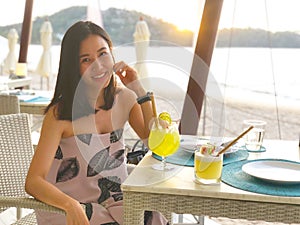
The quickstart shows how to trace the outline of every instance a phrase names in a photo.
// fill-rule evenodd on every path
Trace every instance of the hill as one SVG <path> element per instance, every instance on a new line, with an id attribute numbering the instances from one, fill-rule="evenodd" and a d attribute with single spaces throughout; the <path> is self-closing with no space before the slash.
<path id="1" fill-rule="evenodd" d="M 164 21 L 136 11 L 130 11 L 122 9 L 110 8 L 109 9 L 102 11 L 104 26 L 105 30 L 109 33 L 115 46 L 131 43 L 133 42 L 133 34 L 135 29 L 135 25 L 141 15 L 148 23 L 151 34 L 151 40 L 157 40 L 169 42 L 182 46 L 192 46 L 194 35 L 192 31 L 186 30 L 182 31 L 177 29 L 175 25 L 165 22 Z M 246 28 L 248 29 L 240 29 L 234 28 L 232 29 L 225 29 L 219 30 L 216 47 L 262 47 L 285 48 L 300 48 L 300 35 L 292 32 L 281 32 L 273 33 L 265 30 Z M 53 44 L 60 44 L 62 38 L 67 29 L 75 22 L 81 20 L 86 20 L 86 7 L 82 6 L 78 6 L 62 10 L 48 17 L 53 27 Z M 40 27 L 47 17 L 38 17 L 34 19 L 32 27 L 32 35 L 31 44 L 40 44 Z M 20 38 L 21 31 L 21 24 L 15 24 L 7 26 L 0 26 L 0 35 L 6 38 L 10 29 L 15 28 L 18 32 Z"/>
<path id="2" fill-rule="evenodd" d="M 103 17 L 104 26 L 105 30 L 109 33 L 113 41 L 114 45 L 120 45 L 134 42 L 133 41 L 133 34 L 135 29 L 135 25 L 141 15 L 143 16 L 145 21 L 147 21 L 151 34 L 151 39 L 172 42 L 182 46 L 191 46 L 193 39 L 193 32 L 189 31 L 179 31 L 174 25 L 141 13 L 136 11 L 131 11 L 113 8 L 110 8 L 101 12 Z M 81 6 L 79 7 L 72 7 L 58 12 L 48 17 L 49 21 L 52 23 L 53 31 L 53 44 L 60 44 L 62 37 L 68 28 L 74 23 L 80 20 L 86 20 L 86 7 Z M 32 28 L 31 44 L 40 44 L 40 34 L 39 30 L 46 17 L 38 17 L 33 21 Z M 21 31 L 21 24 L 15 24 L 7 26 L 0 27 L 0 35 L 7 37 L 8 31 L 12 28 L 16 28 L 20 37 Z"/>
<path id="3" fill-rule="evenodd" d="M 288 48 L 300 48 L 300 37 L 297 33 L 289 32 L 278 32 L 274 33 L 267 31 L 259 29 L 253 29 L 249 28 L 245 29 L 240 29 L 234 28 L 236 29 L 224 29 L 220 30 L 218 36 L 217 47 L 257 47 Z"/>

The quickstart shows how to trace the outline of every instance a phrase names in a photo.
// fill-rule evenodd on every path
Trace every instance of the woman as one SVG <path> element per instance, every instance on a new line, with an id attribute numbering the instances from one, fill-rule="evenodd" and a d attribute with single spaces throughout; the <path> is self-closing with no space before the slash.
<path id="1" fill-rule="evenodd" d="M 112 43 L 107 33 L 100 27 L 90 22 L 78 22 L 69 28 L 64 37 L 62 43 L 59 70 L 53 99 L 46 109 L 40 139 L 30 166 L 25 185 L 26 191 L 37 199 L 46 203 L 62 209 L 66 212 L 66 216 L 42 212 L 37 212 L 38 224 L 58 224 L 77 225 L 100 224 L 104 225 L 123 224 L 122 194 L 120 186 L 127 176 L 124 142 L 122 134 L 125 123 L 129 123 L 141 139 L 146 139 L 149 134 L 149 123 L 152 117 L 152 110 L 149 98 L 138 80 L 136 71 L 123 62 L 115 63 L 112 54 Z M 146 212 L 145 217 L 145 224 L 167 224 L 166 220 L 157 212 Z M 123 84 L 118 84 L 116 80 L 117 75 Z M 85 204 L 85 212 L 80 203 Z"/>

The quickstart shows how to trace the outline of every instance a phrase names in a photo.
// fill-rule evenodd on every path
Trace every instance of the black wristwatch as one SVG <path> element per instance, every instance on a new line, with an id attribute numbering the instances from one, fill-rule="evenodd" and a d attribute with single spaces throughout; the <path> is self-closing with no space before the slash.
<path id="1" fill-rule="evenodd" d="M 151 101 L 151 97 L 153 93 L 151 92 L 147 92 L 146 95 L 139 97 L 137 99 L 138 104 L 142 104 L 148 101 Z"/>

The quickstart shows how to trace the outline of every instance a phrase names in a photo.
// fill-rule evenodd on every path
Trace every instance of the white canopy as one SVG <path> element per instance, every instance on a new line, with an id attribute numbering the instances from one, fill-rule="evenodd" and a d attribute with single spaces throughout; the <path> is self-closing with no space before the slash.
<path id="1" fill-rule="evenodd" d="M 51 76 L 52 70 L 51 50 L 52 40 L 52 34 L 53 30 L 50 21 L 45 21 L 42 26 L 40 30 L 41 39 L 41 43 L 43 47 L 43 52 L 40 59 L 39 63 L 35 72 L 43 77 L 49 77 L 50 74 Z"/>
<path id="2" fill-rule="evenodd" d="M 4 63 L 3 72 L 8 74 L 12 72 L 14 73 L 16 68 L 17 60 L 15 53 L 15 50 L 17 43 L 19 37 L 17 32 L 14 28 L 10 30 L 8 34 L 8 43 L 9 51 L 7 56 L 4 60 Z"/>
<path id="3" fill-rule="evenodd" d="M 141 19 L 137 22 L 135 31 L 133 35 L 135 44 L 136 56 L 136 61 L 135 68 L 141 78 L 144 78 L 148 76 L 148 72 L 145 60 L 146 60 L 147 54 L 147 50 L 149 45 L 150 35 L 151 35 L 147 24 L 146 21 L 144 21 L 142 17 L 139 18 Z"/>

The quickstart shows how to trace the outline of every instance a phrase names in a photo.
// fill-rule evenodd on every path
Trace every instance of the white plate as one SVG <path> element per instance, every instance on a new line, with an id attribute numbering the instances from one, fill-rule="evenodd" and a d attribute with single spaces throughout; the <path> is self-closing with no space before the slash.
<path id="1" fill-rule="evenodd" d="M 227 155 L 225 154 L 229 154 L 237 152 L 240 148 L 240 146 L 236 146 L 234 145 L 231 147 L 227 150 L 226 150 L 224 154 Z"/>
<path id="2" fill-rule="evenodd" d="M 205 144 L 209 142 L 209 140 L 206 140 L 200 139 L 196 136 L 190 135 L 181 135 L 180 144 L 183 150 L 194 153 L 195 149 L 196 146 L 198 145 Z"/>
<path id="3" fill-rule="evenodd" d="M 262 179 L 267 181 L 285 183 L 300 183 L 300 164 L 295 162 L 289 161 L 268 159 L 264 160 L 260 160 L 247 163 L 242 166 L 242 170 L 246 173 L 254 177 Z"/>
<path id="4" fill-rule="evenodd" d="M 208 144 L 209 142 L 209 140 L 207 139 L 200 139 L 196 136 L 192 135 L 181 135 L 180 144 L 181 148 L 185 151 L 192 153 L 194 153 L 195 149 L 196 146 L 200 146 L 204 144 Z M 230 154 L 235 152 L 239 150 L 239 146 L 236 146 L 234 145 L 223 154 Z"/>

